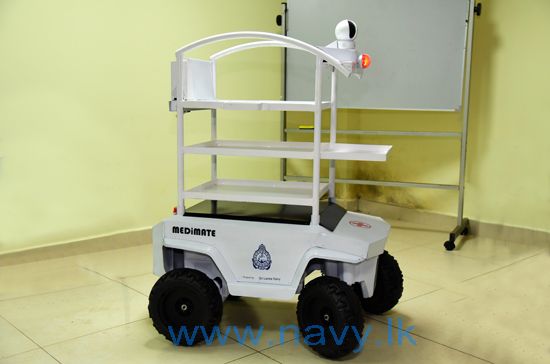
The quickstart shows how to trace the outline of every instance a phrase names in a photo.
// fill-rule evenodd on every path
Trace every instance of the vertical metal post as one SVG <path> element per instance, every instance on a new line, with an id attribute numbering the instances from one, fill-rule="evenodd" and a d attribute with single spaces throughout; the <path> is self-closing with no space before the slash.
<path id="1" fill-rule="evenodd" d="M 211 113 L 211 141 L 217 140 L 217 110 L 212 108 Z M 217 155 L 211 155 L 211 180 L 214 181 L 217 179 Z M 214 95 L 216 98 L 216 62 L 214 59 L 212 62 L 212 76 L 213 74 L 212 80 L 213 84 L 212 85 L 214 91 Z"/>
<path id="2" fill-rule="evenodd" d="M 183 74 L 184 74 L 183 70 L 184 64 L 182 55 L 178 54 L 177 58 L 178 69 L 177 100 L 177 158 L 178 163 L 177 174 L 178 200 L 177 209 L 177 213 L 181 215 L 184 214 L 185 205 L 183 196 L 184 188 L 184 152 L 183 148 L 184 142 L 184 114 L 182 100 L 183 102 L 183 87 L 184 83 Z"/>
<path id="3" fill-rule="evenodd" d="M 287 47 L 281 47 L 282 53 L 281 70 L 282 74 L 281 83 L 281 100 L 286 100 L 286 69 Z M 282 19 L 281 25 L 282 29 L 282 35 L 287 36 L 287 5 L 286 1 L 281 3 L 282 9 L 281 17 Z M 280 136 L 281 141 L 287 141 L 286 132 L 286 111 L 281 111 L 280 119 L 281 118 L 280 125 L 281 123 L 280 131 L 281 135 Z M 286 158 L 281 158 L 280 163 L 280 180 L 284 180 L 286 174 L 287 166 L 287 162 Z"/>
<path id="4" fill-rule="evenodd" d="M 337 106 L 336 102 L 337 88 L 337 75 L 335 67 L 331 67 L 331 107 L 330 126 L 330 130 L 329 143 L 331 147 L 336 143 L 337 127 Z M 329 201 L 334 202 L 335 200 L 335 187 L 336 167 L 335 160 L 330 160 L 329 169 Z"/>
<path id="5" fill-rule="evenodd" d="M 469 114 L 470 92 L 471 73 L 472 53 L 473 36 L 474 28 L 474 20 L 475 0 L 470 0 L 468 23 L 468 30 L 465 59 L 466 63 L 464 83 L 463 108 L 463 115 L 461 139 L 460 169 L 459 178 L 459 193 L 458 202 L 457 225 L 460 226 L 463 224 L 464 196 L 465 186 L 465 179 L 466 159 L 468 132 Z"/>
<path id="6" fill-rule="evenodd" d="M 211 113 L 211 140 L 214 141 L 217 139 L 217 110 L 212 108 Z M 211 158 L 211 180 L 214 181 L 217 179 L 217 155 L 212 155 Z"/>
<path id="7" fill-rule="evenodd" d="M 318 225 L 320 217 L 319 212 L 320 172 L 320 157 L 321 135 L 322 102 L 322 59 L 319 57 L 316 58 L 315 85 L 315 98 L 314 121 L 313 159 L 312 188 L 312 207 L 311 226 Z"/>

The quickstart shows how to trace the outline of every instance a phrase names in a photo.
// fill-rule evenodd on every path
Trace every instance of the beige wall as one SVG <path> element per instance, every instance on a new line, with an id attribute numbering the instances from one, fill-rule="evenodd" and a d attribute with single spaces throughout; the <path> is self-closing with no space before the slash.
<path id="1" fill-rule="evenodd" d="M 539 0 L 526 3 L 509 0 L 483 0 L 483 15 L 476 19 L 472 80 L 470 135 L 468 150 L 466 184 L 465 216 L 486 222 L 550 231 L 550 43 L 550 1 Z M 410 138 L 400 137 L 341 138 L 341 141 L 392 144 L 394 148 L 387 163 L 370 163 L 338 162 L 338 177 L 353 178 L 449 183 L 457 183 L 460 145 L 457 139 Z M 342 110 L 338 113 L 341 128 L 391 130 L 461 130 L 460 114 L 417 112 Z M 340 196 L 346 198 L 363 198 L 449 214 L 456 214 L 457 193 L 450 191 L 371 187 L 348 187 L 340 189 Z M 290 125 L 305 124 L 309 119 L 307 115 L 295 114 L 290 117 Z M 303 163 L 293 162 L 290 166 L 290 173 L 310 173 Z"/>
<path id="2" fill-rule="evenodd" d="M 149 227 L 169 215 L 176 204 L 176 115 L 167 111 L 170 89 L 169 68 L 176 49 L 199 38 L 218 33 L 243 30 L 280 31 L 274 20 L 280 9 L 280 1 L 267 0 L 201 1 L 163 0 L 159 1 L 99 0 L 72 1 L 0 0 L 0 252 L 121 231 Z M 275 48 L 234 55 L 220 64 L 220 96 L 278 98 L 280 94 L 280 51 Z M 229 137 L 275 139 L 279 137 L 279 114 L 233 113 L 220 114 L 220 136 Z M 278 161 L 247 160 L 245 165 L 230 157 L 220 161 L 221 176 L 238 175 L 260 178 L 279 178 Z M 205 112 L 197 112 L 188 117 L 186 143 L 204 141 L 209 138 L 209 115 Z M 208 158 L 190 158 L 186 166 L 190 185 L 205 181 L 208 169 L 203 164 Z"/>

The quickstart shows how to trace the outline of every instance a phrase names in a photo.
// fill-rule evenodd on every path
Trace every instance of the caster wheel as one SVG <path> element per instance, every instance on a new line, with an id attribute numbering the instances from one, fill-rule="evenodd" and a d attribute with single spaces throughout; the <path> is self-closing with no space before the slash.
<path id="1" fill-rule="evenodd" d="M 344 282 L 334 277 L 323 276 L 313 280 L 306 285 L 299 296 L 297 311 L 298 323 L 303 337 L 312 349 L 324 357 L 332 359 L 340 358 L 352 352 L 358 344 L 353 335 L 349 335 L 352 331 L 351 327 L 355 326 L 357 332 L 363 332 L 364 323 L 359 299 L 353 291 L 351 287 Z M 308 335 L 314 336 L 320 332 L 320 328 L 324 329 L 325 344 L 314 345 L 316 341 L 308 342 Z M 348 326 L 348 333 L 342 342 L 335 343 L 331 328 L 339 338 L 346 326 Z"/>
<path id="2" fill-rule="evenodd" d="M 447 251 L 451 251 L 455 249 L 456 246 L 455 246 L 454 242 L 450 241 L 446 241 L 444 244 L 444 246 Z"/>
<path id="3" fill-rule="evenodd" d="M 374 292 L 370 298 L 363 298 L 362 290 L 360 283 L 355 283 L 354 288 L 361 301 L 362 306 L 365 312 L 380 315 L 390 310 L 397 304 L 403 293 L 403 276 L 399 266 L 395 258 L 386 251 L 378 257 L 376 280 Z"/>
<path id="4" fill-rule="evenodd" d="M 155 328 L 169 341 L 173 341 L 169 327 L 172 327 L 172 331 L 177 337 L 181 327 L 185 326 L 190 334 L 196 326 L 203 326 L 209 336 L 213 327 L 220 323 L 223 310 L 222 298 L 215 282 L 199 271 L 191 269 L 175 269 L 163 275 L 154 285 L 149 296 L 149 314 Z M 179 344 L 183 346 L 193 346 L 204 340 L 203 333 L 199 330 L 196 336 L 189 341 L 184 337 Z"/>

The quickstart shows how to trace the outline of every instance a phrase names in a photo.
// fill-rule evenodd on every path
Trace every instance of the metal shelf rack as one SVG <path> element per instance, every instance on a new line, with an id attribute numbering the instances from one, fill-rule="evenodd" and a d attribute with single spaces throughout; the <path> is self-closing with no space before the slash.
<path id="1" fill-rule="evenodd" d="M 331 50 L 326 47 L 317 47 L 290 37 L 270 33 L 256 32 L 237 32 L 222 34 L 202 39 L 179 49 L 176 53 L 176 61 L 172 63 L 172 99 L 169 105 L 170 111 L 177 111 L 178 175 L 178 199 L 177 214 L 185 215 L 185 199 L 193 199 L 250 202 L 311 206 L 311 226 L 319 225 L 319 200 L 327 191 L 330 199 L 335 199 L 335 160 L 385 161 L 392 146 L 385 145 L 345 144 L 336 142 L 336 71 L 347 77 L 359 71 L 357 67 L 357 55 L 354 49 Z M 299 49 L 316 56 L 315 83 L 315 96 L 313 101 L 257 100 L 221 100 L 216 98 L 216 61 L 230 54 L 259 47 L 278 47 Z M 313 142 L 285 142 L 222 140 L 217 139 L 218 109 L 227 110 L 306 111 L 314 113 Z M 308 159 L 313 161 L 312 182 L 217 179 L 217 155 Z M 188 146 L 184 145 L 184 114 L 198 110 L 208 110 L 211 114 L 211 135 L 209 141 Z M 191 189 L 185 189 L 184 168 L 185 154 L 211 155 L 211 180 Z M 187 52 L 207 44 L 234 39 L 254 39 L 254 41 L 233 46 L 211 55 L 207 61 L 185 57 Z M 330 143 L 321 143 L 321 115 L 323 110 L 331 108 Z M 332 90 L 330 100 L 325 102 L 322 98 L 322 71 L 329 71 L 331 75 Z M 320 182 L 320 162 L 323 158 L 330 160 L 330 177 L 326 183 Z"/>

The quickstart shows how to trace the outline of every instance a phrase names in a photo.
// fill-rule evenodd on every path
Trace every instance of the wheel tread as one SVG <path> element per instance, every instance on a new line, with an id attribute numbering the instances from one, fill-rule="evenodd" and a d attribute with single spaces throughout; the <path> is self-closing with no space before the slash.
<path id="1" fill-rule="evenodd" d="M 403 275 L 398 263 L 395 258 L 386 251 L 378 257 L 378 262 L 376 282 L 374 293 L 370 298 L 364 299 L 359 285 L 356 292 L 360 295 L 363 308 L 366 312 L 373 314 L 382 314 L 390 310 L 397 304 L 403 293 Z"/>
<path id="2" fill-rule="evenodd" d="M 358 331 L 363 332 L 364 325 L 360 301 L 349 285 L 334 277 L 323 276 L 315 279 L 307 284 L 302 291 L 299 298 L 297 308 L 297 316 L 300 329 L 303 336 L 308 334 L 304 331 L 306 323 L 304 322 L 302 312 L 308 308 L 304 306 L 305 297 L 319 289 L 324 291 L 333 300 L 338 311 L 343 317 L 343 322 L 347 325 L 356 327 Z M 335 346 L 328 345 L 329 336 L 327 336 L 327 345 L 311 347 L 316 351 L 323 356 L 328 358 L 335 359 L 346 355 L 352 351 L 357 344 L 353 336 L 348 332 L 341 346 Z"/>
<path id="3" fill-rule="evenodd" d="M 165 274 L 157 280 L 150 293 L 148 306 L 149 316 L 153 320 L 153 325 L 158 332 L 164 336 L 167 340 L 172 341 L 171 336 L 160 321 L 155 319 L 153 314 L 152 298 L 159 294 L 160 287 L 172 281 L 179 282 L 183 280 L 203 292 L 208 299 L 208 308 L 212 314 L 207 322 L 202 324 L 205 328 L 207 332 L 211 331 L 214 326 L 220 323 L 223 312 L 223 305 L 221 301 L 221 297 L 218 289 L 214 282 L 203 273 L 196 270 L 183 268 L 173 270 Z M 204 340 L 203 336 L 197 333 L 193 346 Z M 186 341 L 182 339 L 181 345 L 187 345 Z"/>

